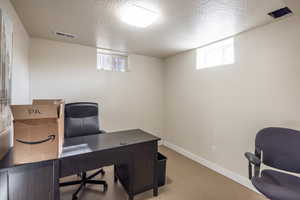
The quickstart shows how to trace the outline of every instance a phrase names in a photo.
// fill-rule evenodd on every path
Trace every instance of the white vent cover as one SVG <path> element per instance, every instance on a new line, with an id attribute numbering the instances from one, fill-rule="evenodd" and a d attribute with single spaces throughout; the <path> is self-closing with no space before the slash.
<path id="1" fill-rule="evenodd" d="M 53 33 L 55 34 L 55 35 L 62 38 L 73 39 L 75 39 L 77 36 L 73 34 L 67 33 L 57 31 Z"/>

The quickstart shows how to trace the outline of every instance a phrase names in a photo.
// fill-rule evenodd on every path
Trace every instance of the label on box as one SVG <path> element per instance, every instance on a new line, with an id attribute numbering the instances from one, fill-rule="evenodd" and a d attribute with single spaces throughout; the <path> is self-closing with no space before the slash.
<path id="1" fill-rule="evenodd" d="M 34 119 L 53 118 L 58 118 L 57 107 L 56 105 L 12 105 L 11 108 L 13 115 L 14 120 L 19 120 Z"/>

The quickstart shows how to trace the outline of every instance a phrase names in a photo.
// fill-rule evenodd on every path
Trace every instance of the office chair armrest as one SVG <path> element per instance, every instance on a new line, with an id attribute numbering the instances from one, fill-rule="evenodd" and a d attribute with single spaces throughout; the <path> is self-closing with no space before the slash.
<path id="1" fill-rule="evenodd" d="M 252 163 L 254 166 L 254 176 L 257 177 L 259 176 L 260 170 L 261 161 L 257 156 L 252 153 L 248 152 L 247 153 L 246 151 L 245 156 L 249 162 L 248 167 L 249 175 L 249 179 L 251 180 L 253 176 L 252 175 Z"/>
<path id="2" fill-rule="evenodd" d="M 248 152 L 247 153 L 246 151 L 245 156 L 251 164 L 258 166 L 261 164 L 261 160 L 256 156 L 252 153 Z"/>

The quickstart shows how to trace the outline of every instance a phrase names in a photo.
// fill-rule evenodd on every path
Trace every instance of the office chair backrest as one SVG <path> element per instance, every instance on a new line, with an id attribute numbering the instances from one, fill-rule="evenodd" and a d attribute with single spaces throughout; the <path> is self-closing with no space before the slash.
<path id="1" fill-rule="evenodd" d="M 100 132 L 99 129 L 98 108 L 98 104 L 96 103 L 82 102 L 78 103 L 74 103 L 66 104 L 65 107 L 65 137 L 72 137 L 96 134 Z"/>
<path id="2" fill-rule="evenodd" d="M 262 151 L 262 162 L 266 165 L 271 167 L 296 173 L 300 173 L 300 155 L 299 157 L 300 149 L 300 131 L 284 128 L 265 128 L 258 132 L 255 143 L 256 149 L 256 153 L 260 154 Z"/>

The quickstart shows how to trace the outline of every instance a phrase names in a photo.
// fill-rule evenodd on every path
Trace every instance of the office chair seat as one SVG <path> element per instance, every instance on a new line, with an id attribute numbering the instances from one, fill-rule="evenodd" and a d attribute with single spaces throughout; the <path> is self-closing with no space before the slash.
<path id="1" fill-rule="evenodd" d="M 253 184 L 256 188 L 258 190 L 267 197 L 272 200 L 299 200 L 300 198 L 300 178 L 295 176 L 277 171 L 271 170 L 263 170 L 261 174 L 261 177 L 255 177 L 251 180 Z"/>

